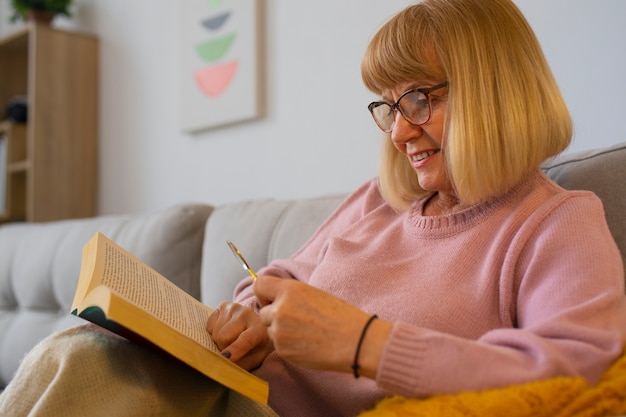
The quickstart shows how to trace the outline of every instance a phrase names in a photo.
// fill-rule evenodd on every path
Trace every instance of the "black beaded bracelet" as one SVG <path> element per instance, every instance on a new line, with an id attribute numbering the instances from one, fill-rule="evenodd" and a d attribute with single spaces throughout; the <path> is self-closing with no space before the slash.
<path id="1" fill-rule="evenodd" d="M 358 342 L 354 359 L 353 363 L 351 367 L 353 371 L 354 378 L 360 378 L 359 372 L 360 366 L 358 360 L 362 344 L 365 337 L 366 332 L 370 325 L 374 320 L 379 317 L 375 314 L 369 318 L 364 327 L 361 333 L 360 338 Z"/>

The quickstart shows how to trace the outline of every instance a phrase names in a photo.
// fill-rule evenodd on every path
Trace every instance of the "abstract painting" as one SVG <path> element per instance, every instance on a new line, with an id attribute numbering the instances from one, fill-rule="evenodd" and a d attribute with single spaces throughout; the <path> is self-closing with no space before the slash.
<path id="1" fill-rule="evenodd" d="M 260 6 L 261 0 L 181 0 L 181 87 L 180 120 L 182 130 L 191 132 L 226 125 L 259 117 L 261 112 L 260 75 L 261 41 Z"/>

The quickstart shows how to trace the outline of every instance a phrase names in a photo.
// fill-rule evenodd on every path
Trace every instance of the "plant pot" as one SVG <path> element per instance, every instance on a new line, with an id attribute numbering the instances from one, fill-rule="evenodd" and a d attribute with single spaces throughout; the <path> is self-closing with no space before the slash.
<path id="1" fill-rule="evenodd" d="M 55 16 L 55 14 L 48 12 L 34 9 L 29 11 L 27 16 L 27 20 L 33 22 L 37 24 L 50 25 Z"/>

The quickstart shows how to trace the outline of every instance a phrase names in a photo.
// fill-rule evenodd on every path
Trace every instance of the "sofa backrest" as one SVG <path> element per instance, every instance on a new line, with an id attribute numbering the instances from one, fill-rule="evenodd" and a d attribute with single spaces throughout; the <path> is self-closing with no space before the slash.
<path id="1" fill-rule="evenodd" d="M 44 223 L 11 223 L 0 226 L 0 391 L 7 384 L 22 358 L 37 342 L 53 332 L 85 321 L 69 314 L 80 269 L 82 247 L 96 231 L 100 231 L 124 247 L 191 294 L 199 299 L 200 257 L 204 226 L 213 207 L 205 205 L 183 205 L 152 213 L 134 215 L 104 216 L 92 218 Z"/>
<path id="2" fill-rule="evenodd" d="M 237 245 L 253 268 L 258 269 L 274 259 L 287 257 L 299 248 L 347 194 L 341 194 L 307 199 L 279 201 L 275 200 L 245 201 L 216 207 L 206 226 L 203 254 L 201 293 L 203 302 L 212 307 L 231 299 L 235 285 L 247 275 L 232 256 L 225 242 L 228 238 Z M 601 199 L 605 209 L 608 224 L 622 254 L 622 258 L 626 260 L 626 142 L 608 148 L 560 155 L 543 165 L 545 173 L 566 189 L 578 189 L 594 191 Z"/>
<path id="3" fill-rule="evenodd" d="M 543 168 L 547 175 L 564 188 L 574 190 L 588 190 L 594 192 L 602 201 L 608 225 L 622 255 L 622 259 L 626 259 L 626 141 L 610 147 L 569 154 L 563 154 L 547 162 Z M 580 219 L 582 223 L 586 219 Z"/>
<path id="4" fill-rule="evenodd" d="M 233 241 L 253 269 L 257 269 L 268 264 L 272 260 L 287 257 L 293 253 L 310 237 L 323 221 L 345 197 L 345 193 L 308 199 L 292 200 L 252 200 L 229 204 L 216 207 L 206 224 L 202 263 L 201 300 L 213 308 L 221 302 L 231 300 L 235 286 L 245 276 L 245 272 L 230 252 L 230 248 L 226 244 L 227 239 Z"/>

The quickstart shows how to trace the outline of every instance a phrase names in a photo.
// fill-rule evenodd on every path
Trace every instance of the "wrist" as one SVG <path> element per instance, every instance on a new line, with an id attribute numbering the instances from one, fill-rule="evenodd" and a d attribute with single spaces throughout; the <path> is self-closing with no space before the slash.
<path id="1" fill-rule="evenodd" d="M 391 323 L 383 321 L 379 319 L 375 319 L 366 327 L 358 354 L 358 375 L 370 378 L 375 379 L 378 367 L 383 350 L 392 327 Z"/>

